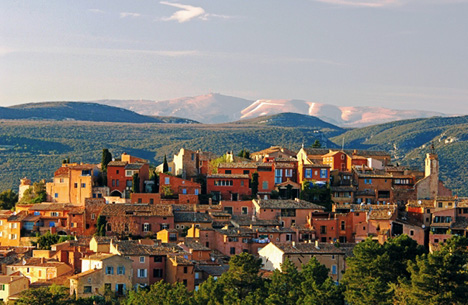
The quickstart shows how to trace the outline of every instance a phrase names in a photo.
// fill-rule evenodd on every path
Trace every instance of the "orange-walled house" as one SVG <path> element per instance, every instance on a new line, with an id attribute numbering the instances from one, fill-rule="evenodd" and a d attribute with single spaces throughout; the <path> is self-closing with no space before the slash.
<path id="1" fill-rule="evenodd" d="M 303 181 L 318 181 L 322 182 L 329 183 L 330 179 L 330 169 L 329 165 L 319 164 L 313 164 L 299 163 L 298 168 L 298 183 L 302 185 Z"/>
<path id="2" fill-rule="evenodd" d="M 255 209 L 254 215 L 259 219 L 279 219 L 282 223 L 284 227 L 291 227 L 294 225 L 306 225 L 308 219 L 313 212 L 320 212 L 324 211 L 325 207 L 306 201 L 297 199 L 293 200 L 272 200 L 254 199 L 253 202 Z"/>
<path id="3" fill-rule="evenodd" d="M 194 195 L 198 196 L 201 192 L 201 184 L 167 174 L 161 173 L 159 175 L 159 193 L 162 194 L 164 193 L 166 188 L 169 188 L 174 195 Z"/>
<path id="4" fill-rule="evenodd" d="M 224 212 L 226 212 L 232 215 L 239 216 L 252 216 L 254 212 L 254 208 L 253 205 L 252 200 L 238 201 L 232 201 L 224 200 L 220 202 L 220 204 Z"/>
<path id="5" fill-rule="evenodd" d="M 334 152 L 330 152 L 327 154 L 323 155 L 323 164 L 328 165 L 330 166 L 331 170 L 350 171 L 351 167 L 348 166 L 348 163 L 350 163 L 350 159 L 348 155 L 342 151 L 332 151 Z"/>
<path id="6" fill-rule="evenodd" d="M 166 262 L 166 282 L 171 283 L 182 282 L 187 288 L 187 290 L 191 291 L 195 289 L 195 264 L 189 260 L 180 255 L 168 255 Z"/>
<path id="7" fill-rule="evenodd" d="M 353 179 L 357 184 L 357 189 L 355 195 L 356 203 L 385 204 L 392 203 L 394 202 L 393 191 L 393 179 L 392 175 L 384 171 L 365 168 L 359 168 L 355 167 L 353 170 Z"/>
<path id="8" fill-rule="evenodd" d="M 112 161 L 108 163 L 107 168 L 107 185 L 109 188 L 111 196 L 129 197 L 130 192 L 132 188 L 133 182 L 133 175 L 138 174 L 140 183 L 139 188 L 141 192 L 144 190 L 144 182 L 149 179 L 149 163 L 131 163 L 121 160 L 123 161 Z M 125 161 L 128 159 L 124 157 Z"/>
<path id="9" fill-rule="evenodd" d="M 207 176 L 207 194 L 214 194 L 213 201 L 217 202 L 225 200 L 232 201 L 239 201 L 251 196 L 251 190 L 249 184 L 249 176 L 245 174 L 214 174 Z"/>
<path id="10" fill-rule="evenodd" d="M 95 186 L 99 173 L 98 165 L 90 164 L 64 163 L 54 174 L 53 182 L 46 183 L 47 202 L 64 203 L 83 206 L 86 198 L 93 198 L 93 187 Z"/>
<path id="11" fill-rule="evenodd" d="M 130 196 L 131 203 L 140 203 L 155 204 L 159 204 L 161 201 L 161 194 L 159 193 L 131 193 Z"/>
<path id="12" fill-rule="evenodd" d="M 310 222 L 316 230 L 316 236 L 319 241 L 323 243 L 330 242 L 334 242 L 338 241 L 341 243 L 354 242 L 353 226 L 353 213 L 312 213 L 312 216 Z"/>

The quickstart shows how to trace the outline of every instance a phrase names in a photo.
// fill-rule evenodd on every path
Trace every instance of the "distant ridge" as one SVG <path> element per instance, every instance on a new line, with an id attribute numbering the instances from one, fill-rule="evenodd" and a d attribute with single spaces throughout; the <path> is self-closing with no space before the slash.
<path id="1" fill-rule="evenodd" d="M 83 102 L 43 102 L 39 103 L 31 103 L 13 106 L 6 108 L 1 108 L 0 115 L 0 119 L 33 120 L 72 120 L 83 121 L 106 122 L 139 123 L 165 123 L 160 119 L 146 116 L 124 109 L 95 103 Z"/>
<path id="2" fill-rule="evenodd" d="M 286 112 L 287 113 L 273 114 L 275 115 L 262 116 L 250 119 L 246 119 L 233 122 L 233 124 L 254 124 L 271 126 L 292 127 L 305 127 L 321 129 L 327 128 L 327 129 L 344 131 L 344 129 L 335 125 L 326 122 L 316 117 L 302 114 Z"/>

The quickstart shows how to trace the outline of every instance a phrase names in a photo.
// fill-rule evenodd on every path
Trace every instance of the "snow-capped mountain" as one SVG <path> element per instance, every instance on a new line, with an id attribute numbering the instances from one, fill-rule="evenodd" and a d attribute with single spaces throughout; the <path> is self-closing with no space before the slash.
<path id="1" fill-rule="evenodd" d="M 97 101 L 98 103 L 125 108 L 144 115 L 173 116 L 187 118 L 204 123 L 224 123 L 233 121 L 286 112 L 305 114 L 315 116 L 327 122 L 343 127 L 361 127 L 398 120 L 417 118 L 425 118 L 435 116 L 449 116 L 445 113 L 417 110 L 398 110 L 379 107 L 362 106 L 358 107 L 346 106 L 338 106 L 301 100 L 287 100 L 283 99 L 273 100 L 261 99 L 254 101 L 211 93 L 205 95 L 161 101 L 137 100 L 107 100 Z"/>

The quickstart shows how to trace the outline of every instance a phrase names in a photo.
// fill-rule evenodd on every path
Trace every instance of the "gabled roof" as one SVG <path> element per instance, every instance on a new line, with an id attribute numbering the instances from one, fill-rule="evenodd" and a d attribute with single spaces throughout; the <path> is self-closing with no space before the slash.
<path id="1" fill-rule="evenodd" d="M 190 212 L 175 212 L 174 215 L 174 222 L 179 222 L 208 223 L 212 223 L 213 221 L 211 217 L 207 214 L 206 213 Z"/>
<path id="2" fill-rule="evenodd" d="M 127 170 L 138 170 L 142 168 L 145 164 L 143 163 L 130 163 L 125 166 L 126 171 Z"/>
<path id="3" fill-rule="evenodd" d="M 144 204 L 108 204 L 104 206 L 101 215 L 108 216 L 160 216 L 173 216 L 173 211 L 171 205 L 164 205 L 160 204 L 156 205 Z"/>
<path id="4" fill-rule="evenodd" d="M 168 248 L 158 245 L 152 245 L 140 244 L 138 241 L 128 240 L 123 241 L 121 240 L 113 242 L 113 243 L 120 254 L 124 256 L 147 256 L 166 255 L 172 252 Z"/>
<path id="5" fill-rule="evenodd" d="M 277 152 L 281 152 L 288 155 L 293 156 L 295 156 L 297 153 L 286 148 L 279 146 L 271 146 L 271 147 L 264 149 L 263 150 L 251 153 L 251 156 L 260 155 L 265 155 Z"/>
<path id="6" fill-rule="evenodd" d="M 303 200 L 295 199 L 297 200 L 282 200 L 272 199 L 268 200 L 258 199 L 253 199 L 253 203 L 262 209 L 280 209 L 284 208 L 307 209 L 316 209 L 323 210 L 326 209 L 322 206 Z"/>
<path id="7" fill-rule="evenodd" d="M 348 250 L 344 247 L 338 246 L 334 244 L 320 243 L 316 246 L 315 243 L 299 243 L 297 242 L 293 244 L 292 242 L 273 242 L 271 243 L 283 252 L 283 253 L 288 254 L 339 254 L 346 255 Z"/>
<path id="8" fill-rule="evenodd" d="M 229 179 L 249 179 L 249 175 L 245 174 L 210 174 L 212 175 L 208 175 L 207 178 L 212 178 Z"/>
<path id="9" fill-rule="evenodd" d="M 112 161 L 108 163 L 107 166 L 108 167 L 112 166 L 119 167 L 123 167 L 127 165 L 127 162 L 119 161 Z"/>

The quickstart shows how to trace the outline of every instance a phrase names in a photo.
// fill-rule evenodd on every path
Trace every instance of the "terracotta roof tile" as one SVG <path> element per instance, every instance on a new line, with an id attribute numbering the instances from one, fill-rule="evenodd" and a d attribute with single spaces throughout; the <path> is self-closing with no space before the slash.
<path id="1" fill-rule="evenodd" d="M 271 200 L 254 199 L 253 202 L 258 205 L 261 209 L 278 209 L 285 208 L 308 209 L 316 209 L 322 210 L 326 209 L 322 206 L 303 200 L 285 200 L 269 199 Z"/>

